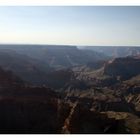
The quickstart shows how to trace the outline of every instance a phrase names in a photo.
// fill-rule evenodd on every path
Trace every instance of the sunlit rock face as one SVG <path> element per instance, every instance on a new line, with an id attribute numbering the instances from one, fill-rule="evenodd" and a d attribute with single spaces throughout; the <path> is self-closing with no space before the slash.
<path id="1" fill-rule="evenodd" d="M 119 76 L 123 79 L 128 79 L 139 74 L 140 72 L 140 59 L 131 57 L 128 57 L 124 58 L 117 58 L 113 61 L 105 66 L 104 70 L 104 74 L 116 77 Z"/>

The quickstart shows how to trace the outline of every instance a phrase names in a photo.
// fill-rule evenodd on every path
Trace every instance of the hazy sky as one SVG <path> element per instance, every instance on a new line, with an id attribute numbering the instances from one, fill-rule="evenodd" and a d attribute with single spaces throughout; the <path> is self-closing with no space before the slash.
<path id="1" fill-rule="evenodd" d="M 64 44 L 87 45 L 140 45 L 140 7 L 106 7 L 98 6 L 100 7 L 95 6 L 89 7 L 84 6 L 84 7 L 78 6 L 80 7 L 61 7 L 57 6 L 39 7 L 28 6 L 24 7 L 16 6 L 18 7 L 0 7 L 0 43 L 22 43 L 26 44 L 30 43 L 35 44 Z"/>

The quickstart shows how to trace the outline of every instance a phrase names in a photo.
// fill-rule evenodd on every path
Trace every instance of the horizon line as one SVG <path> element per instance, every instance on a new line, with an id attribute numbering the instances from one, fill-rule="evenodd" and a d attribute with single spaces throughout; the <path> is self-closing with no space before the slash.
<path id="1" fill-rule="evenodd" d="M 31 45 L 38 46 L 36 45 L 41 46 L 69 46 L 84 47 L 140 47 L 140 45 L 133 45 L 135 46 L 131 45 L 78 45 L 74 44 L 76 45 L 72 44 L 41 44 L 35 43 L 37 44 L 27 43 L 0 43 L 0 45 L 12 45 L 10 46 L 15 45 L 23 45 L 27 46 L 25 45 L 33 46 Z"/>

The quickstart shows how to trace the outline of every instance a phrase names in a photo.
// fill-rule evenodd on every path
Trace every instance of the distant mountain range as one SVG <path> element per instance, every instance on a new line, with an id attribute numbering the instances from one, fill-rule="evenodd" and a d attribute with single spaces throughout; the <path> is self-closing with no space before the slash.
<path id="1" fill-rule="evenodd" d="M 103 60 L 108 57 L 106 56 L 102 53 L 100 53 L 92 51 L 92 52 L 88 50 L 83 50 L 79 49 L 75 46 L 70 46 L 52 45 L 0 45 L 0 50 L 13 50 L 20 54 L 26 55 L 27 56 L 41 61 L 44 63 L 50 64 L 49 65 L 50 67 L 54 67 L 55 69 L 59 69 L 71 67 L 73 66 L 86 64 L 86 63 L 95 60 L 93 61 Z"/>
<path id="2" fill-rule="evenodd" d="M 138 46 L 88 46 L 86 47 L 87 46 L 81 48 L 87 50 L 92 50 L 98 52 L 103 53 L 108 56 L 115 57 L 113 58 L 122 57 L 130 56 L 134 55 L 132 56 L 140 55 L 140 47 Z"/>

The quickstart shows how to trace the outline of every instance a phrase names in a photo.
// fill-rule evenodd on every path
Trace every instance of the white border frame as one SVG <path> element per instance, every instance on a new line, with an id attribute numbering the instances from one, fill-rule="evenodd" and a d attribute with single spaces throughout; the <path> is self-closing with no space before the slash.
<path id="1" fill-rule="evenodd" d="M 61 6 L 68 5 L 74 6 L 75 4 L 75 6 L 79 5 L 79 6 L 83 5 L 83 6 L 87 5 L 86 6 L 90 5 L 111 6 L 115 5 L 116 6 L 124 5 L 126 6 L 130 6 L 134 5 L 132 6 L 140 5 L 140 0 L 0 0 L 0 5 L 3 6 L 16 6 L 14 5 L 21 6 L 31 6 L 29 5 L 35 6 L 52 5 L 60 6 L 61 4 Z"/>

